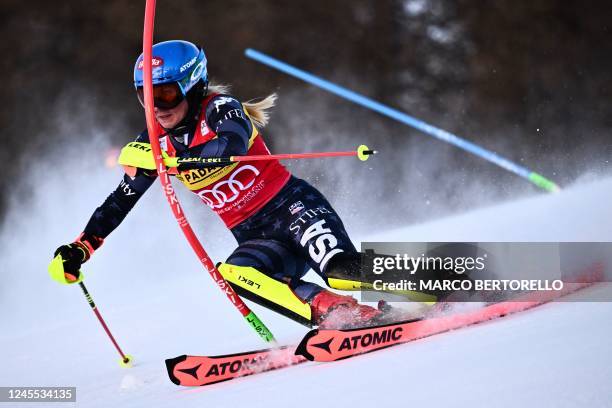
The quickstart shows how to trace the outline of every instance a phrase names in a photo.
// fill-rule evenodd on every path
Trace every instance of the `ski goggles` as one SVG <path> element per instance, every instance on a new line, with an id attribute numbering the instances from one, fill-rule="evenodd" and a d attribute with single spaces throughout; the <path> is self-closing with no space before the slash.
<path id="1" fill-rule="evenodd" d="M 153 92 L 154 106 L 160 109 L 172 109 L 179 105 L 185 98 L 185 96 L 180 85 L 176 82 L 153 85 Z M 139 102 L 144 108 L 144 91 L 143 87 L 139 87 L 136 89 Z"/>

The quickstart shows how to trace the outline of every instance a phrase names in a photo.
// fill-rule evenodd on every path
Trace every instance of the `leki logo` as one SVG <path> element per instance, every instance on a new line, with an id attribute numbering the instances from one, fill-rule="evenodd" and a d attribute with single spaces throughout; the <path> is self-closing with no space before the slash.
<path id="1" fill-rule="evenodd" d="M 153 58 L 152 56 L 152 68 L 158 67 L 164 64 L 164 62 L 162 58 L 154 56 Z M 144 59 L 140 61 L 139 61 L 137 69 L 140 70 L 142 70 L 144 65 Z"/>
<path id="2" fill-rule="evenodd" d="M 250 286 L 256 287 L 258 289 L 262 288 L 260 287 L 262 286 L 258 283 L 252 280 L 241 275 L 238 278 L 240 282 L 242 282 Z"/>
<path id="3" fill-rule="evenodd" d="M 228 203 L 235 201 L 239 196 L 241 192 L 251 187 L 260 173 L 256 168 L 251 165 L 246 165 L 236 169 L 228 179 L 215 184 L 211 189 L 203 190 L 197 193 L 203 201 L 210 207 L 214 209 L 218 209 L 223 207 Z"/>

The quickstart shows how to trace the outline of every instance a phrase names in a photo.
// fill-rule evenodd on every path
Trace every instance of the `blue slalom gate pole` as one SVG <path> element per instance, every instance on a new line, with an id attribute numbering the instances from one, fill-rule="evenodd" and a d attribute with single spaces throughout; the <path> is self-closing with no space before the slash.
<path id="1" fill-rule="evenodd" d="M 476 144 L 449 132 L 431 125 L 427 123 L 395 109 L 326 80 L 297 68 L 253 49 L 245 49 L 245 55 L 254 60 L 311 84 L 367 108 L 405 124 L 426 134 L 453 145 L 488 161 L 529 181 L 539 187 L 549 192 L 557 192 L 561 190 L 557 184 L 545 177 Z"/>

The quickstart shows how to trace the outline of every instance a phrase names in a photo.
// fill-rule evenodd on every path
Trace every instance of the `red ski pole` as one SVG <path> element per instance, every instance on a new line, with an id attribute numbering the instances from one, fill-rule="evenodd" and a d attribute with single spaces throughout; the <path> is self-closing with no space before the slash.
<path id="1" fill-rule="evenodd" d="M 229 159 L 232 162 L 250 161 L 273 160 L 300 159 L 320 158 L 329 157 L 344 157 L 355 156 L 363 161 L 367 160 L 369 156 L 378 153 L 374 150 L 370 150 L 366 145 L 362 145 L 358 147 L 358 149 L 353 151 L 333 152 L 298 153 L 261 155 L 241 156 L 230 156 Z"/>
<path id="2" fill-rule="evenodd" d="M 281 154 L 257 155 L 230 156 L 228 157 L 212 157 L 168 158 L 164 159 L 165 165 L 169 167 L 176 167 L 180 165 L 196 168 L 200 167 L 221 166 L 230 165 L 237 162 L 276 160 L 299 159 L 307 159 L 333 157 L 343 157 L 356 156 L 362 161 L 366 161 L 371 156 L 378 152 L 374 150 L 370 150 L 366 145 L 360 145 L 357 150 L 350 151 L 334 152 L 295 153 Z"/>
<path id="3" fill-rule="evenodd" d="M 267 342 L 275 342 L 274 337 L 267 327 L 263 323 L 248 307 L 225 280 L 215 266 L 197 238 L 184 214 L 173 188 L 165 165 L 163 161 L 159 140 L 159 134 L 154 113 L 152 78 L 152 45 L 154 28 L 155 10 L 156 0 L 146 0 L 143 40 L 143 56 L 144 100 L 147 128 L 158 174 L 164 192 L 175 217 L 185 236 L 205 268 L 216 283 L 259 336 Z"/>
<path id="4" fill-rule="evenodd" d="M 85 286 L 82 280 L 79 284 L 89 304 L 102 326 L 108 336 L 116 349 L 121 356 L 120 365 L 124 367 L 131 367 L 132 363 L 132 357 L 124 353 L 113 336 L 101 315 L 91 296 Z"/>
<path id="5" fill-rule="evenodd" d="M 276 160 L 301 159 L 307 159 L 337 157 L 356 157 L 363 161 L 367 161 L 370 157 L 378 152 L 370 149 L 364 145 L 360 145 L 357 149 L 352 151 L 330 152 L 294 153 L 278 154 L 254 155 L 227 156 L 217 157 L 189 157 L 185 158 L 177 157 L 164 157 L 163 162 L 166 167 L 172 168 L 182 166 L 182 169 L 228 166 L 240 162 Z M 122 149 L 118 159 L 118 163 L 123 165 L 131 171 L 136 171 L 137 167 L 156 170 L 158 166 L 156 162 L 152 160 L 151 153 L 153 151 L 152 144 L 135 142 L 131 142 Z"/>

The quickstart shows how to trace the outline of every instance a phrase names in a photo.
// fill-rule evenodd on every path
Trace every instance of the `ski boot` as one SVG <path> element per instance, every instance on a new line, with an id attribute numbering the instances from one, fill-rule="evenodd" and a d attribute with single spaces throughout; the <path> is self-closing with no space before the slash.
<path id="1" fill-rule="evenodd" d="M 368 326 L 377 323 L 376 319 L 383 315 L 382 311 L 370 306 L 359 304 L 356 299 L 351 296 L 345 296 L 339 295 L 324 289 L 312 298 L 310 302 L 314 321 L 322 329 L 343 329 Z"/>

